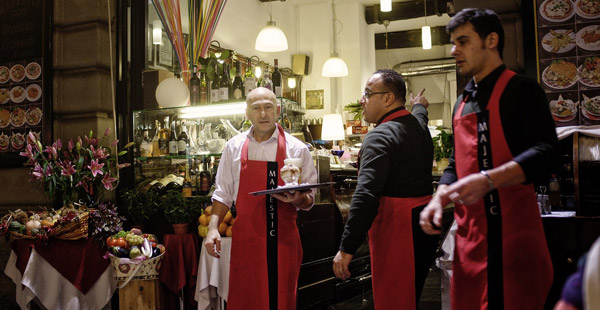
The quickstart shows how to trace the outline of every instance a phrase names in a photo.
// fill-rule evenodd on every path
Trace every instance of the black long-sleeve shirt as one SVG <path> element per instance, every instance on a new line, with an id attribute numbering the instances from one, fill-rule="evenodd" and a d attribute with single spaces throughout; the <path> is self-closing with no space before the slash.
<path id="1" fill-rule="evenodd" d="M 364 240 L 365 236 L 378 212 L 380 196 L 395 197 L 420 197 L 432 194 L 432 179 L 431 170 L 433 158 L 433 143 L 427 127 L 428 118 L 426 109 L 421 105 L 414 105 L 412 111 L 412 115 L 403 116 L 382 124 L 380 123 L 386 116 L 403 108 L 396 109 L 386 114 L 380 119 L 376 128 L 368 133 L 363 142 L 359 155 L 359 166 L 358 183 L 352 198 L 349 214 L 342 237 L 340 248 L 345 253 L 354 254 Z"/>
<path id="2" fill-rule="evenodd" d="M 519 163 L 525 174 L 527 183 L 547 180 L 552 172 L 558 169 L 560 149 L 553 119 L 550 112 L 546 96 L 542 88 L 536 81 L 516 74 L 508 83 L 500 98 L 499 107 L 500 118 L 506 141 L 515 162 Z M 463 98 L 468 96 L 461 116 L 485 110 L 496 82 L 506 67 L 503 64 L 489 74 L 476 85 L 473 79 L 467 84 L 461 96 L 458 97 L 453 114 L 454 116 Z M 449 166 L 445 169 L 439 184 L 451 184 L 457 180 L 455 165 L 454 151 L 453 150 L 449 160 Z"/>

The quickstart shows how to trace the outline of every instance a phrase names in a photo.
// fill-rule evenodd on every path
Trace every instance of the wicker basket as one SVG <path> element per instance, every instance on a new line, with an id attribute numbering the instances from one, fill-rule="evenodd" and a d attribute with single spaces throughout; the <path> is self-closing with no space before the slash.
<path id="1" fill-rule="evenodd" d="M 119 288 L 123 287 L 131 280 L 151 280 L 158 279 L 158 277 L 164 253 L 159 254 L 161 255 L 143 260 L 139 260 L 117 257 L 112 254 L 109 254 L 110 260 L 115 272 L 115 279 L 120 282 Z"/>
<path id="2" fill-rule="evenodd" d="M 87 211 L 80 214 L 70 222 L 62 226 L 59 226 L 52 230 L 48 237 L 52 237 L 57 239 L 68 240 L 76 240 L 88 237 L 89 213 Z M 16 239 L 32 239 L 30 240 L 38 239 L 38 237 L 24 234 L 14 231 L 10 231 L 11 238 Z M 10 218 L 4 220 L 5 222 L 9 222 Z"/>

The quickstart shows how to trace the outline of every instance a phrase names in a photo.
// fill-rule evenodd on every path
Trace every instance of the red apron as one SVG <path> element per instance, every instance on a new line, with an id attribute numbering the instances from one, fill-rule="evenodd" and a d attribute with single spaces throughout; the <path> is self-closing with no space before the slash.
<path id="1" fill-rule="evenodd" d="M 452 309 L 468 310 L 473 309 L 505 309 L 536 310 L 543 309 L 546 297 L 552 282 L 553 271 L 534 191 L 533 185 L 520 184 L 492 191 L 476 203 L 468 206 L 455 203 L 455 218 L 458 224 L 453 271 L 451 294 Z M 462 101 L 453 119 L 455 142 L 456 173 L 459 179 L 470 174 L 500 166 L 513 158 L 504 136 L 499 110 L 500 97 L 509 81 L 515 73 L 507 69 L 502 74 L 496 83 L 485 111 L 461 116 L 467 97 Z"/>
<path id="2" fill-rule="evenodd" d="M 412 310 L 416 309 L 415 286 L 415 276 L 412 220 L 412 209 L 426 204 L 430 201 L 431 195 L 421 197 L 409 197 L 405 198 L 393 197 L 381 197 L 378 213 L 373 222 L 369 232 L 369 242 L 372 277 L 373 295 L 375 309 L 399 309 Z M 406 110 L 400 110 L 389 115 L 380 123 L 382 124 L 395 118 L 411 114 Z"/>
<path id="3" fill-rule="evenodd" d="M 241 166 L 239 188 L 236 204 L 237 213 L 235 226 L 233 226 L 228 299 L 227 310 L 246 309 L 260 310 L 273 309 L 296 309 L 296 295 L 298 276 L 302 258 L 302 247 L 296 223 L 297 210 L 290 204 L 284 203 L 268 195 L 252 196 L 249 192 L 273 188 L 284 184 L 279 175 L 279 170 L 286 155 L 286 143 L 283 129 L 278 125 L 278 142 L 276 162 L 256 161 L 248 160 L 248 139 L 244 142 L 241 155 Z"/>

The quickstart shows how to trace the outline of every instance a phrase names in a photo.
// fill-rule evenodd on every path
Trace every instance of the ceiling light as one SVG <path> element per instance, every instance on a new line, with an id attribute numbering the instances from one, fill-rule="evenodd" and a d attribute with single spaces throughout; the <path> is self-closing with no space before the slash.
<path id="1" fill-rule="evenodd" d="M 426 25 L 422 27 L 422 48 L 425 49 L 430 49 L 432 48 L 431 37 L 431 30 L 429 26 L 427 24 L 427 0 L 424 0 L 424 11 L 425 23 Z"/>
<path id="2" fill-rule="evenodd" d="M 391 0 L 380 0 L 380 10 L 383 12 L 390 12 L 392 9 L 392 5 Z"/>
<path id="3" fill-rule="evenodd" d="M 330 58 L 328 58 L 323 66 L 322 71 L 322 76 L 327 77 L 342 77 L 348 75 L 348 69 L 346 64 L 344 60 L 340 58 L 336 51 L 336 38 L 337 34 L 335 25 L 337 20 L 335 12 L 334 0 L 332 0 L 332 4 L 333 30 L 333 51 L 331 54 Z"/>
<path id="4" fill-rule="evenodd" d="M 259 33 L 256 38 L 255 44 L 255 48 L 257 51 L 268 52 L 278 52 L 287 50 L 288 46 L 287 39 L 284 33 L 276 24 L 272 19 L 271 5 L 271 1 L 269 1 L 268 11 L 269 13 L 269 20 L 266 25 Z"/>

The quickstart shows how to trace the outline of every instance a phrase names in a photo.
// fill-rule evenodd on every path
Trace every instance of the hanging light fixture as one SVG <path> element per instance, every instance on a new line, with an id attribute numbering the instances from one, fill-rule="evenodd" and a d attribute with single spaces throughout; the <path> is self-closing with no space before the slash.
<path id="1" fill-rule="evenodd" d="M 432 48 L 431 37 L 431 31 L 430 26 L 427 25 L 427 0 L 424 0 L 424 11 L 425 23 L 426 25 L 422 27 L 422 48 L 425 49 L 430 49 Z"/>
<path id="2" fill-rule="evenodd" d="M 383 12 L 390 12 L 392 9 L 392 4 L 391 0 L 380 0 L 380 10 Z"/>
<path id="3" fill-rule="evenodd" d="M 323 66 L 322 71 L 322 76 L 327 77 L 340 77 L 348 75 L 348 69 L 346 64 L 344 60 L 340 58 L 336 50 L 336 38 L 337 34 L 335 25 L 337 20 L 335 12 L 334 0 L 332 0 L 332 5 L 333 27 L 333 51 L 331 54 L 330 58 L 328 58 Z"/>
<path id="4" fill-rule="evenodd" d="M 260 31 L 256 38 L 255 44 L 255 48 L 257 51 L 268 52 L 278 52 L 287 50 L 288 46 L 287 39 L 283 31 L 278 27 L 276 25 L 275 21 L 272 20 L 272 13 L 271 2 L 270 0 L 268 6 L 269 20 L 266 26 Z"/>

